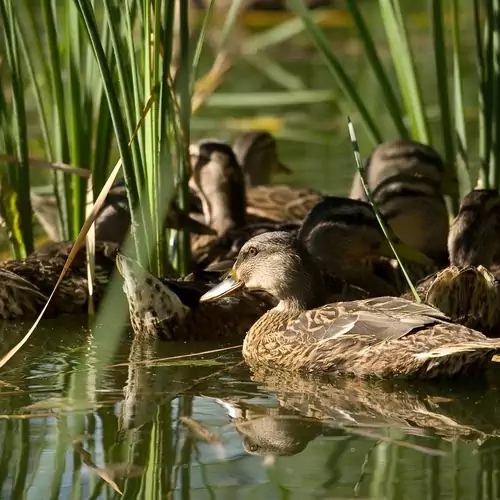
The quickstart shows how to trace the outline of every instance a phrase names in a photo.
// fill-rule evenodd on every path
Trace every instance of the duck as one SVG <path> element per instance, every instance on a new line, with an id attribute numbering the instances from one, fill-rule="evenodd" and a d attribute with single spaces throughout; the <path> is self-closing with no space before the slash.
<path id="1" fill-rule="evenodd" d="M 412 270 L 416 280 L 420 279 L 441 268 L 448 265 L 447 236 L 449 231 L 449 218 L 442 191 L 445 173 L 444 163 L 440 156 L 432 147 L 413 140 L 398 139 L 383 142 L 374 149 L 365 163 L 367 185 L 371 191 L 374 202 L 400 240 L 430 257 L 435 263 L 434 267 L 423 267 Z M 368 201 L 358 172 L 354 178 L 349 196 L 354 199 Z"/>
<path id="2" fill-rule="evenodd" d="M 293 221 L 281 224 L 263 216 L 247 214 L 246 196 L 244 174 L 230 145 L 225 142 L 214 139 L 204 139 L 190 146 L 189 152 L 190 158 L 190 169 L 189 187 L 191 191 L 201 202 L 202 222 L 215 231 L 215 235 L 191 235 L 191 248 L 195 270 L 201 270 L 213 263 L 223 260 L 235 258 L 242 244 L 251 236 L 260 232 L 272 230 L 279 227 L 284 228 L 298 228 L 299 223 Z"/>
<path id="3" fill-rule="evenodd" d="M 263 291 L 273 296 L 278 303 L 253 324 L 244 338 L 242 351 L 244 359 L 251 368 L 261 365 L 275 369 L 314 374 L 343 373 L 362 378 L 367 377 L 418 379 L 452 378 L 482 372 L 491 359 L 500 349 L 500 342 L 488 338 L 478 331 L 454 323 L 442 312 L 426 304 L 418 304 L 402 298 L 389 296 L 325 304 L 326 289 L 321 273 L 304 246 L 295 235 L 281 230 L 256 235 L 243 245 L 231 270 L 226 278 L 200 298 L 200 302 L 210 302 L 230 295 L 241 289 Z"/>
<path id="4" fill-rule="evenodd" d="M 6 320 L 16 320 L 36 317 L 43 309 L 57 281 L 72 247 L 74 242 L 62 242 L 43 251 L 38 255 L 31 255 L 24 259 L 18 260 L 9 260 L 0 263 L 0 318 Z M 46 317 L 54 317 L 63 314 L 76 314 L 88 312 L 89 296 L 85 248 L 81 247 L 78 252 L 73 263 L 60 284 L 45 314 Z M 95 277 L 93 291 L 93 302 L 97 305 L 101 300 L 114 268 L 118 245 L 112 242 L 95 241 Z"/>
<path id="5" fill-rule="evenodd" d="M 128 302 L 130 321 L 135 338 L 185 341 L 227 339 L 242 339 L 245 333 L 260 316 L 277 304 L 273 297 L 264 292 L 241 292 L 235 297 L 205 304 L 200 303 L 200 297 L 218 283 L 231 269 L 234 263 L 234 259 L 221 260 L 213 263 L 204 269 L 195 270 L 184 277 L 178 278 L 172 274 L 158 278 L 147 271 L 135 260 L 120 253 L 117 258 L 117 268 L 123 278 L 123 289 Z M 321 270 L 328 296 L 331 300 L 363 298 L 370 296 L 365 290 L 331 274 L 327 267 Z M 329 224 L 324 224 L 330 235 L 334 234 Z M 317 243 L 315 238 L 310 244 Z"/>
<path id="6" fill-rule="evenodd" d="M 399 271 L 389 262 L 395 256 L 383 232 L 373 209 L 369 203 L 344 197 L 334 196 L 324 196 L 310 211 L 297 232 L 298 238 L 305 246 L 310 255 L 314 258 L 316 264 L 330 276 L 334 276 L 366 291 L 369 296 L 398 295 L 407 290 L 407 285 Z M 391 240 L 399 256 L 405 264 L 433 265 L 433 261 L 417 250 L 402 242 L 385 223 L 390 232 Z"/>
<path id="7" fill-rule="evenodd" d="M 195 276 L 191 274 L 183 278 L 168 276 L 160 278 L 155 277 L 132 258 L 119 253 L 116 261 L 118 270 L 123 278 L 123 289 L 127 299 L 129 308 L 130 322 L 134 335 L 134 339 L 174 341 L 202 341 L 226 339 L 241 339 L 247 330 L 261 315 L 276 304 L 272 297 L 262 293 L 241 293 L 234 297 L 211 304 L 202 304 L 198 301 L 204 293 L 210 290 L 223 273 L 216 265 Z"/>
<path id="8" fill-rule="evenodd" d="M 458 212 L 452 223 L 448 237 L 448 249 L 450 257 L 450 265 L 427 277 L 417 284 L 417 291 L 424 302 L 438 308 L 455 321 L 466 326 L 479 330 L 491 337 L 500 337 L 500 292 L 498 279 L 500 275 L 500 194 L 494 189 L 474 189 L 463 198 Z"/>
<path id="9" fill-rule="evenodd" d="M 261 130 L 257 130 L 244 133 L 237 137 L 232 147 L 238 161 L 245 174 L 247 206 L 246 210 L 248 214 L 264 217 L 277 222 L 296 221 L 301 222 L 318 201 L 322 199 L 322 194 L 309 188 L 292 186 L 285 184 L 276 184 L 270 185 L 271 175 L 275 173 L 291 175 L 292 170 L 281 162 L 278 155 L 276 139 L 271 133 Z"/>
<path id="10" fill-rule="evenodd" d="M 0 262 L 0 318 L 8 320 L 26 319 L 37 316 L 42 310 L 58 280 L 60 274 L 73 246 L 74 241 L 50 241 L 41 245 L 25 259 L 16 259 Z M 96 219 L 95 265 L 95 275 L 93 295 L 94 304 L 98 305 L 108 284 L 115 266 L 115 259 L 117 252 L 127 233 L 130 225 L 130 214 L 124 185 L 118 182 L 111 191 Z M 89 296 L 85 246 L 81 247 L 56 292 L 46 312 L 46 317 L 53 317 L 63 314 L 75 314 L 87 312 L 89 303 Z M 187 226 L 189 230 L 208 235 L 215 233 L 208 226 L 191 218 L 174 206 L 170 210 L 166 218 L 166 225 L 177 229 Z"/>

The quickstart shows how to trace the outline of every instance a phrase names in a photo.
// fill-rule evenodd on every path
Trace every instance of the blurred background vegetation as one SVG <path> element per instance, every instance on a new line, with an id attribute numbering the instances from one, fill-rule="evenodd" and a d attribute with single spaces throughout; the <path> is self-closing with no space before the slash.
<path id="1" fill-rule="evenodd" d="M 446 188 L 451 213 L 455 210 L 460 196 L 474 185 L 479 171 L 483 186 L 497 186 L 496 157 L 498 149 L 496 115 L 500 105 L 497 88 L 495 2 L 413 2 L 391 0 L 330 2 L 330 8 L 308 11 L 303 0 L 289 0 L 286 9 L 254 11 L 246 1 L 193 3 L 156 1 L 76 0 L 30 2 L 2 0 L 0 13 L 4 28 L 1 49 L 0 142 L 2 150 L 0 211 L 4 221 L 3 239 L 18 258 L 29 253 L 44 232 L 32 224 L 33 212 L 46 194 L 56 194 L 58 237 L 74 240 L 84 222 L 89 170 L 92 174 L 92 196 L 96 197 L 121 154 L 129 201 L 135 206 L 136 250 L 157 271 L 167 251 L 161 219 L 174 189 L 183 207 L 187 176 L 187 147 L 189 142 L 207 135 L 229 140 L 242 130 L 263 127 L 276 135 L 283 160 L 295 172 L 286 182 L 310 186 L 330 194 L 345 194 L 354 170 L 346 128 L 346 114 L 353 116 L 365 158 L 379 141 L 405 135 L 435 146 L 447 160 L 449 172 Z M 76 175 L 39 167 L 41 161 L 65 164 L 87 170 Z M 180 237 L 179 256 L 186 252 L 186 235 Z M 127 145 L 142 118 L 136 137 L 129 149 Z"/>

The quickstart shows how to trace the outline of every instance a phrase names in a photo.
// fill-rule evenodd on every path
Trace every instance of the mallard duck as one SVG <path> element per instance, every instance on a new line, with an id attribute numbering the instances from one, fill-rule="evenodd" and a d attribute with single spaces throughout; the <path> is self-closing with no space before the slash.
<path id="1" fill-rule="evenodd" d="M 243 169 L 246 179 L 247 213 L 267 218 L 277 222 L 296 221 L 302 221 L 315 204 L 322 198 L 321 194 L 311 189 L 291 186 L 284 184 L 269 185 L 271 173 L 291 173 L 291 170 L 279 161 L 276 142 L 275 138 L 267 131 L 254 131 L 243 134 L 236 139 L 233 145 L 233 149 L 239 163 Z"/>
<path id="2" fill-rule="evenodd" d="M 209 291 L 214 283 L 210 278 L 220 276 L 219 271 L 213 271 L 213 275 L 205 271 L 203 279 L 199 274 L 195 280 L 191 275 L 183 279 L 167 278 L 156 278 L 129 257 L 119 254 L 117 258 L 117 267 L 124 280 L 123 288 L 128 300 L 131 325 L 136 337 L 155 339 L 184 341 L 191 340 L 214 340 L 218 338 L 242 338 L 247 329 L 266 311 L 276 303 L 267 294 L 241 293 L 237 296 L 211 304 L 200 304 L 199 299 L 205 292 Z"/>
<path id="3" fill-rule="evenodd" d="M 55 285 L 73 246 L 73 242 L 48 242 L 41 246 L 25 259 L 19 260 L 10 260 L 0 263 L 0 319 L 16 319 L 34 316 L 40 313 Z M 123 241 L 130 224 L 130 215 L 123 184 L 118 183 L 110 193 L 96 220 L 96 243 L 95 250 L 96 270 L 94 286 L 94 303 L 99 304 L 114 267 L 114 261 L 119 245 Z M 84 246 L 78 253 L 52 300 L 46 315 L 51 316 L 67 313 L 83 312 L 87 310 L 89 298 L 85 251 Z M 199 222 L 191 219 L 174 206 L 166 217 L 166 225 L 177 229 L 185 225 L 191 230 L 206 234 L 213 234 L 214 230 Z M 111 241 L 102 241 L 107 237 Z"/>
<path id="4" fill-rule="evenodd" d="M 490 336 L 500 336 L 500 292 L 498 281 L 500 274 L 500 194 L 495 190 L 473 190 L 464 197 L 458 213 L 451 226 L 448 238 L 448 246 L 450 258 L 450 266 L 431 275 L 417 285 L 417 291 L 425 302 L 438 308 L 455 321 L 483 332 Z"/>
<path id="5" fill-rule="evenodd" d="M 329 273 L 351 284 L 362 288 L 372 296 L 389 295 L 397 295 L 407 288 L 405 282 L 388 260 L 395 257 L 381 229 L 372 207 L 366 202 L 341 197 L 327 196 L 317 203 L 304 220 L 299 230 L 298 237 L 318 265 Z M 393 233 L 392 241 L 399 256 L 405 262 L 431 265 L 432 261 L 420 252 L 401 242 Z"/>
<path id="6" fill-rule="evenodd" d="M 204 223 L 216 232 L 216 236 L 201 236 L 193 235 L 191 240 L 193 257 L 197 269 L 203 269 L 213 262 L 234 258 L 245 241 L 253 235 L 263 231 L 272 230 L 279 227 L 273 220 L 260 216 L 246 214 L 246 198 L 243 172 L 231 147 L 225 142 L 210 139 L 201 141 L 190 146 L 191 175 L 189 181 L 190 190 L 201 200 Z M 289 227 L 298 227 L 298 223 L 292 223 Z"/>
<path id="7" fill-rule="evenodd" d="M 53 289 L 62 270 L 73 244 L 72 241 L 55 245 L 39 256 L 30 256 L 22 260 L 11 260 L 0 263 L 0 319 L 16 319 L 36 316 L 40 313 Z M 69 269 L 58 288 L 46 313 L 47 317 L 68 313 L 82 313 L 87 311 L 89 295 L 87 278 L 85 249 L 82 247 L 76 256 L 73 264 Z M 93 295 L 94 303 L 98 304 L 108 283 L 115 264 L 115 259 L 118 248 L 116 244 L 109 242 L 96 242 L 95 249 L 95 278 Z"/>
<path id="8" fill-rule="evenodd" d="M 440 267 L 448 265 L 447 238 L 449 227 L 449 220 L 442 192 L 442 184 L 445 172 L 443 161 L 439 155 L 433 148 L 412 140 L 394 140 L 382 143 L 374 149 L 366 162 L 366 174 L 368 186 L 372 192 L 374 201 L 399 239 L 430 257 Z M 349 197 L 366 201 L 366 197 L 358 174 L 356 174 Z M 421 278 L 438 269 L 423 268 L 420 277 Z"/>
<path id="9" fill-rule="evenodd" d="M 169 278 L 157 280 L 132 260 L 122 257 L 119 266 L 125 282 L 124 290 L 128 300 L 133 329 L 137 337 L 173 338 L 168 332 L 173 329 L 177 332 L 174 338 L 179 339 L 185 334 L 190 338 L 213 338 L 227 336 L 226 329 L 231 333 L 237 332 L 241 337 L 256 319 L 275 303 L 271 300 L 252 300 L 247 299 L 221 304 L 205 304 L 203 308 L 198 306 L 198 300 L 233 264 L 235 260 L 226 260 L 212 265 L 207 269 L 197 271 L 179 281 L 173 281 Z M 372 264 L 377 263 L 381 255 L 390 255 L 390 250 L 381 232 L 370 206 L 362 202 L 346 198 L 326 197 L 310 212 L 298 234 L 310 252 L 315 257 L 325 282 L 326 292 L 325 301 L 355 300 L 383 293 L 396 293 L 396 283 L 387 282 L 373 274 Z M 412 259 L 417 259 L 424 256 L 396 241 L 396 247 L 402 255 Z M 238 322 L 245 308 L 249 309 L 243 322 L 238 323 L 238 328 L 233 327 L 234 321 Z M 232 322 L 227 319 L 234 315 Z M 159 322 L 154 318 L 163 318 Z"/>
<path id="10" fill-rule="evenodd" d="M 198 305 L 199 298 L 225 273 L 230 270 L 235 260 L 227 260 L 211 265 L 208 269 L 197 270 L 181 280 L 173 280 L 169 277 L 158 279 L 153 277 L 136 262 L 122 255 L 119 259 L 119 268 L 124 280 L 124 290 L 128 301 L 133 330 L 138 337 L 182 339 L 184 334 L 189 338 L 214 338 L 237 332 L 240 338 L 260 315 L 275 304 L 272 299 L 246 297 L 233 302 Z M 396 293 L 392 283 L 386 282 L 371 273 L 370 263 L 390 251 L 376 222 L 371 208 L 365 203 L 345 198 L 327 197 L 311 211 L 298 234 L 312 254 L 317 255 L 326 289 L 326 301 L 358 299 L 390 291 Z M 420 254 L 397 242 L 397 249 L 411 258 L 418 258 Z"/>
<path id="11" fill-rule="evenodd" d="M 267 312 L 249 329 L 243 344 L 243 356 L 250 366 L 266 365 L 277 368 L 314 373 L 341 372 L 363 377 L 369 376 L 431 379 L 438 377 L 452 377 L 480 371 L 500 348 L 500 343 L 487 338 L 481 333 L 463 326 L 454 324 L 440 311 L 427 305 L 416 304 L 403 298 L 385 297 L 324 305 L 325 288 L 322 276 L 306 249 L 294 235 L 280 230 L 255 236 L 243 245 L 229 276 L 222 282 L 200 298 L 200 302 L 208 302 L 228 295 L 243 287 L 249 290 L 263 290 L 278 300 L 278 305 Z"/>

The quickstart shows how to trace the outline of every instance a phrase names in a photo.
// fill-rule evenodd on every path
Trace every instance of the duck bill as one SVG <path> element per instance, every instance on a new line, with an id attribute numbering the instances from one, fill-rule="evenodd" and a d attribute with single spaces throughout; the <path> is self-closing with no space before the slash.
<path id="1" fill-rule="evenodd" d="M 423 253 L 415 248 L 405 244 L 400 241 L 394 241 L 393 245 L 400 259 L 404 261 L 417 263 L 424 265 L 433 265 L 434 261 Z M 388 242 L 386 240 L 380 249 L 382 255 L 389 258 L 395 258 L 394 254 Z"/>
<path id="2" fill-rule="evenodd" d="M 236 272 L 232 268 L 227 274 L 224 280 L 209 291 L 202 295 L 199 302 L 210 302 L 229 295 L 244 285 L 242 281 L 238 279 Z"/>
<path id="3" fill-rule="evenodd" d="M 293 173 L 293 171 L 287 166 L 282 163 L 283 162 L 278 161 L 276 164 L 275 168 L 275 172 L 281 174 L 285 174 L 289 175 Z"/>

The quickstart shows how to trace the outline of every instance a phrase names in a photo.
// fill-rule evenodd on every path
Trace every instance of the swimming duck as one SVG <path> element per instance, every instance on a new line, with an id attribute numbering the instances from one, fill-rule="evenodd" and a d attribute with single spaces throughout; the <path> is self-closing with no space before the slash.
<path id="1" fill-rule="evenodd" d="M 425 302 L 438 308 L 455 321 L 481 331 L 489 336 L 500 336 L 500 292 L 498 281 L 500 274 L 500 194 L 495 190 L 481 189 L 472 191 L 464 197 L 457 215 L 452 223 L 448 238 L 448 247 L 450 258 L 450 266 L 430 276 L 418 284 L 417 291 Z"/>
<path id="2" fill-rule="evenodd" d="M 481 333 L 463 326 L 454 324 L 440 311 L 430 306 L 417 304 L 401 298 L 384 297 L 325 305 L 325 288 L 322 276 L 306 249 L 294 235 L 280 230 L 255 236 L 244 244 L 229 276 L 222 282 L 200 298 L 201 303 L 227 296 L 244 287 L 249 290 L 261 290 L 271 294 L 279 304 L 267 312 L 249 329 L 243 344 L 243 356 L 250 366 L 266 365 L 275 368 L 313 373 L 340 372 L 362 377 L 369 376 L 432 379 L 438 377 L 452 377 L 481 371 L 493 355 L 500 350 L 500 343 L 487 338 Z"/>
<path id="3" fill-rule="evenodd" d="M 204 223 L 216 232 L 215 236 L 201 235 L 192 235 L 191 241 L 193 260 L 196 264 L 195 269 L 202 269 L 215 262 L 234 258 L 245 241 L 253 235 L 263 231 L 270 231 L 280 226 L 274 221 L 262 216 L 250 215 L 246 213 L 246 197 L 244 175 L 242 170 L 231 147 L 225 142 L 211 139 L 201 141 L 190 146 L 191 175 L 189 181 L 189 186 L 191 190 L 201 201 Z M 298 223 L 292 223 L 288 227 L 298 228 Z"/>
<path id="4" fill-rule="evenodd" d="M 439 155 L 433 148 L 415 141 L 402 139 L 384 142 L 375 148 L 366 162 L 366 175 L 368 186 L 372 192 L 374 201 L 399 239 L 430 257 L 437 265 L 436 269 L 423 268 L 419 274 L 420 279 L 441 267 L 448 265 L 447 238 L 449 227 L 449 220 L 442 192 L 442 184 L 445 172 L 443 161 Z M 359 175 L 355 175 L 351 190 L 350 198 L 367 201 Z"/>
<path id="5" fill-rule="evenodd" d="M 57 244 L 36 256 L 32 255 L 23 260 L 11 260 L 0 263 L 0 319 L 16 319 L 33 317 L 39 314 L 43 308 L 56 283 L 74 242 L 67 242 Z M 73 263 L 63 279 L 46 312 L 47 317 L 55 316 L 68 313 L 83 313 L 87 311 L 89 298 L 85 250 L 83 246 L 77 254 Z M 93 295 L 94 303 L 98 304 L 102 297 L 115 265 L 115 259 L 118 247 L 115 243 L 96 241 L 95 250 L 95 278 Z"/>
<path id="6" fill-rule="evenodd" d="M 253 131 L 241 135 L 234 142 L 233 149 L 239 163 L 243 169 L 246 179 L 247 213 L 267 218 L 277 222 L 294 221 L 302 221 L 307 214 L 322 197 L 321 193 L 307 188 L 295 187 L 284 184 L 269 185 L 271 174 L 276 173 L 291 173 L 291 170 L 279 161 L 276 141 L 272 134 L 266 131 Z"/>
<path id="7" fill-rule="evenodd" d="M 394 255 L 382 231 L 371 205 L 365 202 L 343 197 L 327 196 L 317 203 L 309 213 L 300 227 L 298 237 L 318 265 L 328 273 L 365 290 L 370 296 L 391 295 L 399 295 L 408 287 L 399 271 L 388 262 Z M 391 239 L 398 254 L 405 264 L 412 263 L 431 265 L 432 261 L 423 254 L 400 241 L 393 233 Z"/>
<path id="8" fill-rule="evenodd" d="M 42 245 L 26 258 L 21 260 L 9 260 L 0 263 L 0 319 L 17 319 L 35 316 L 40 313 L 56 283 L 72 248 L 73 242 L 49 242 Z M 95 306 L 101 300 L 114 268 L 114 260 L 120 244 L 127 233 L 130 223 L 130 215 L 124 190 L 119 183 L 107 198 L 106 203 L 96 219 L 96 227 L 94 300 Z M 89 298 L 85 248 L 81 247 L 54 296 L 46 313 L 47 317 L 70 313 L 86 312 Z M 179 228 L 187 225 L 189 229 L 211 235 L 213 230 L 205 225 L 190 218 L 174 207 L 166 217 L 166 224 L 170 227 Z M 99 238 L 110 238 L 110 242 Z"/>
<path id="9" fill-rule="evenodd" d="M 139 264 L 123 256 L 119 258 L 119 268 L 124 279 L 124 290 L 128 300 L 133 329 L 137 337 L 181 338 L 184 334 L 191 338 L 213 338 L 227 336 L 226 331 L 237 332 L 241 338 L 254 321 L 275 303 L 270 297 L 256 302 L 248 298 L 237 302 L 206 304 L 202 307 L 198 306 L 199 298 L 233 266 L 234 258 L 212 264 L 208 269 L 196 270 L 181 280 L 173 281 L 169 277 L 158 280 L 141 268 Z M 325 283 L 326 293 L 325 301 L 352 300 L 388 293 L 397 293 L 397 281 L 386 281 L 374 274 L 373 265 L 378 263 L 381 256 L 393 255 L 380 229 L 370 206 L 364 202 L 338 197 L 325 197 L 310 213 L 297 234 L 316 261 Z M 424 256 L 397 241 L 396 247 L 402 256 L 417 260 Z M 238 321 L 246 308 L 245 321 Z M 177 330 L 175 336 L 168 333 L 172 329 Z M 156 321 L 162 317 L 165 321 Z M 235 316 L 237 323 L 234 327 Z"/>
<path id="10" fill-rule="evenodd" d="M 198 299 L 216 283 L 215 279 L 220 276 L 220 271 L 214 270 L 212 275 L 207 270 L 202 278 L 199 273 L 196 278 L 189 276 L 179 279 L 172 277 L 156 278 L 143 268 L 134 260 L 119 253 L 117 260 L 117 267 L 124 280 L 123 288 L 128 300 L 131 325 L 137 338 L 185 341 L 194 340 L 215 340 L 219 338 L 242 338 L 247 329 L 266 311 L 276 303 L 268 294 L 259 293 L 241 293 L 234 297 L 211 304 L 200 304 Z"/>

